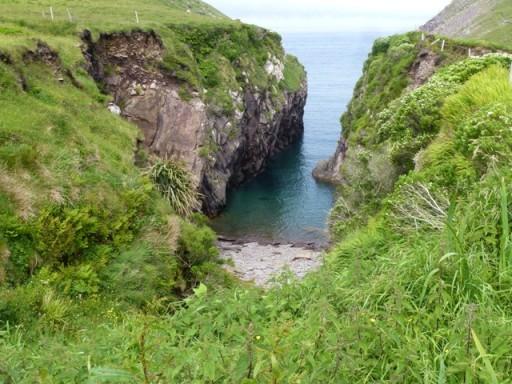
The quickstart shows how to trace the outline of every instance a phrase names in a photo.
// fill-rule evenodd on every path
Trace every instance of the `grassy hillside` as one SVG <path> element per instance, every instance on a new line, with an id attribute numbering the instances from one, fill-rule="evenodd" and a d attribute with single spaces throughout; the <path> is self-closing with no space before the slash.
<path id="1" fill-rule="evenodd" d="M 511 39 L 509 37 L 512 32 L 512 4 L 507 0 L 454 0 L 444 11 L 422 28 L 430 32 L 438 33 L 449 36 L 477 40 L 482 40 L 508 48 L 512 47 Z"/>
<path id="2" fill-rule="evenodd" d="M 300 86 L 305 72 L 297 60 L 284 55 L 279 35 L 231 20 L 201 1 L 169 1 L 157 0 L 112 2 L 89 0 L 85 1 L 0 1 L 0 96 L 2 115 L 0 123 L 0 240 L 4 255 L 0 263 L 0 281 L 12 285 L 23 282 L 47 265 L 55 269 L 88 260 L 89 252 L 100 270 L 113 253 L 117 255 L 136 238 L 140 241 L 145 231 L 160 231 L 164 239 L 177 237 L 179 229 L 166 226 L 174 212 L 182 213 L 190 210 L 173 200 L 168 208 L 151 186 L 150 175 L 133 164 L 138 129 L 105 110 L 110 97 L 101 92 L 87 72 L 80 37 L 82 31 L 89 28 L 96 39 L 100 33 L 138 29 L 153 30 L 161 37 L 165 47 L 165 55 L 158 69 L 178 78 L 185 99 L 194 91 L 214 109 L 229 115 L 233 109 L 232 91 L 248 86 L 271 91 L 277 98 L 285 90 L 293 90 Z M 263 67 L 271 55 L 285 63 L 284 80 L 274 85 Z M 178 268 L 166 278 L 170 286 L 187 288 L 179 274 Z M 183 200 L 192 206 L 194 196 L 185 196 L 192 185 L 183 180 Z M 175 263 L 177 244 L 166 251 L 170 264 Z M 188 178 L 187 174 L 162 167 L 172 177 Z M 211 233 L 203 239 L 210 248 L 214 237 Z M 157 176 L 158 181 L 165 184 L 165 177 Z"/>
<path id="3" fill-rule="evenodd" d="M 100 33 L 138 28 L 155 30 L 162 38 L 167 52 L 161 70 L 172 72 L 181 82 L 184 93 L 196 91 L 212 105 L 230 109 L 225 97 L 230 89 L 248 81 L 251 86 L 279 91 L 296 87 L 304 74 L 302 66 L 290 56 L 285 59 L 279 36 L 259 28 L 232 21 L 204 3 L 197 1 L 126 1 L 118 3 L 98 1 L 0 1 L 0 336 L 3 347 L 10 330 L 28 331 L 35 337 L 55 337 L 66 328 L 73 333 L 81 329 L 107 326 L 109 317 L 124 313 L 169 313 L 167 305 L 191 293 L 198 283 L 232 285 L 231 279 L 220 270 L 214 234 L 205 224 L 204 218 L 189 213 L 197 197 L 189 175 L 176 164 L 158 161 L 152 170 L 137 168 L 136 158 L 148 155 L 136 149 L 139 129 L 107 111 L 109 96 L 102 93 L 86 71 L 79 34 L 88 27 L 96 38 Z M 34 366 L 15 367 L 24 361 L 8 361 L 2 357 L 0 361 L 0 382 L 67 382 L 80 379 L 54 375 L 54 369 L 40 369 Z M 271 84 L 263 67 L 270 54 L 287 62 L 283 84 Z M 47 363 L 56 368 L 54 355 Z M 135 9 L 141 21 L 136 24 Z M 51 4 L 54 20 L 49 16 Z M 238 77 L 243 71 L 248 78 Z"/>
<path id="4" fill-rule="evenodd" d="M 185 277 L 203 281 L 186 300 L 178 300 L 145 292 L 169 284 L 168 257 L 136 241 L 110 259 L 102 251 L 85 267 L 43 268 L 24 285 L 2 291 L 0 315 L 4 330 L 0 331 L 0 376 L 5 382 L 28 383 L 108 382 L 113 383 L 419 383 L 512 383 L 511 346 L 512 249 L 510 224 L 512 208 L 512 130 L 512 88 L 509 81 L 510 58 L 498 54 L 474 59 L 448 49 L 441 68 L 429 81 L 407 94 L 408 66 L 422 46 L 417 33 L 377 41 L 346 119 L 351 141 L 369 149 L 358 154 L 357 160 L 363 164 L 385 164 L 380 170 L 398 166 L 402 177 L 384 193 L 376 193 L 362 200 L 357 210 L 365 216 L 350 223 L 334 215 L 337 243 L 327 257 L 325 267 L 300 283 L 285 275 L 277 287 L 265 293 L 252 287 L 221 287 L 204 278 L 205 261 L 211 260 L 208 231 L 184 225 L 182 239 L 177 242 L 178 259 L 203 263 L 203 268 L 178 268 Z M 35 95 L 25 95 L 7 66 L 0 85 L 12 89 L 2 100 L 20 106 L 31 97 L 38 101 L 29 105 L 49 105 L 55 108 L 65 102 L 52 92 L 68 86 L 70 94 L 80 96 L 76 103 L 86 121 L 102 114 L 88 111 L 100 96 L 92 85 L 81 91 L 48 76 L 28 78 Z M 169 209 L 154 199 L 154 214 L 134 230 L 130 225 L 122 233 L 142 233 L 150 245 L 169 224 L 160 216 Z M 127 162 L 125 167 L 97 167 L 90 177 L 116 181 L 134 171 Z M 43 122 L 26 126 L 41 135 L 66 134 L 65 124 Z M 26 168 L 39 170 L 29 156 L 11 162 L 21 180 Z M 127 142 L 133 133 L 131 126 L 104 114 L 126 132 Z M 0 253 L 5 260 L 14 250 L 5 239 Z M 103 153 L 99 142 L 93 160 L 115 155 L 115 151 Z M 153 296 L 139 311 L 131 302 Z M 111 193 L 90 193 L 95 198 L 121 194 L 117 189 Z M 106 267 L 92 273 L 99 260 L 106 260 Z M 64 108 L 62 113 L 77 114 L 77 110 Z M 80 134 L 89 135 L 88 129 L 78 126 Z M 87 163 L 77 169 L 86 174 Z M 363 187 L 378 191 L 374 183 Z M 115 164 L 125 164 L 121 155 Z M 63 170 L 62 176 L 77 173 Z M 57 223 L 75 222 L 70 218 Z"/>
<path id="5" fill-rule="evenodd" d="M 509 37 L 512 32 L 512 5 L 509 1 L 503 0 L 499 0 L 491 12 L 484 14 L 480 16 L 474 29 L 471 33 L 472 37 L 478 38 L 504 45 L 508 47 L 512 47 L 511 41 Z"/>
<path id="6" fill-rule="evenodd" d="M 97 31 L 103 28 L 134 28 L 136 22 L 121 23 L 123 7 L 101 8 L 102 2 L 52 2 L 55 15 L 69 6 L 75 18 L 71 23 L 58 16 L 53 22 L 40 14 L 48 2 L 9 2 L 1 2 L 3 16 L 0 25 L 0 187 L 0 319 L 1 325 L 22 323 L 29 319 L 46 318 L 52 323 L 71 308 L 80 308 L 85 300 L 97 300 L 98 296 L 113 298 L 120 305 L 136 309 L 144 307 L 151 300 L 175 298 L 188 291 L 211 270 L 216 272 L 217 252 L 214 247 L 215 236 L 200 219 L 178 217 L 188 210 L 179 204 L 193 205 L 195 196 L 187 172 L 168 172 L 156 179 L 146 170 L 135 166 L 136 139 L 141 135 L 137 128 L 107 111 L 108 96 L 104 95 L 84 69 L 78 32 L 88 23 Z M 187 13 L 182 2 L 148 2 L 138 10 L 157 17 L 159 12 L 175 22 L 189 16 L 196 21 L 230 23 L 217 12 L 200 2 L 189 3 L 193 13 Z M 178 199 L 166 201 L 157 190 L 158 183 L 171 183 Z M 87 21 L 80 25 L 80 17 Z"/>

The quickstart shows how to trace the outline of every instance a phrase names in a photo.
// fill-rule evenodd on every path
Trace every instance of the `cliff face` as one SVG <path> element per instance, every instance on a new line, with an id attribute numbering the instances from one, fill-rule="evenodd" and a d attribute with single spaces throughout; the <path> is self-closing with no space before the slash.
<path id="1" fill-rule="evenodd" d="M 186 84 L 162 66 L 165 53 L 164 44 L 157 34 L 152 32 L 133 31 L 128 33 L 103 34 L 94 42 L 89 33 L 83 34 L 84 52 L 90 73 L 113 97 L 123 116 L 139 126 L 144 137 L 140 144 L 155 155 L 183 163 L 192 173 L 203 197 L 203 209 L 207 214 L 214 215 L 225 205 L 227 191 L 261 172 L 272 156 L 299 138 L 303 133 L 303 116 L 307 93 L 305 80 L 294 90 L 261 89 L 245 78 L 243 87 L 229 91 L 230 102 L 234 107 L 232 111 L 221 110 L 206 99 L 206 91 L 189 90 Z M 284 63 L 270 54 L 264 67 L 265 75 L 272 81 L 278 83 L 284 79 Z"/>

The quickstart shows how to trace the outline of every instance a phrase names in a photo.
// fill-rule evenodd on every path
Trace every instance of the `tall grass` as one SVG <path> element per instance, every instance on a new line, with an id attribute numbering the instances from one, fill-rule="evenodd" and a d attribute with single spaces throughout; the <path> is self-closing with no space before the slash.
<path id="1" fill-rule="evenodd" d="M 159 191 L 169 203 L 175 212 L 183 216 L 190 216 L 192 213 L 200 208 L 200 202 L 196 184 L 193 181 L 193 177 L 191 173 L 185 170 L 186 169 L 175 162 L 167 160 L 163 160 L 157 159 L 148 172 L 148 173 Z"/>

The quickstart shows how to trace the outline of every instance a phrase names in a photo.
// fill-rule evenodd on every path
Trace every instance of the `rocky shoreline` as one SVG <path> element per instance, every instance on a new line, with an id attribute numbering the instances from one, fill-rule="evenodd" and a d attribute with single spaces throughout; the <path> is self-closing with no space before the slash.
<path id="1" fill-rule="evenodd" d="M 297 243 L 293 244 L 277 243 L 267 243 L 259 241 L 248 241 L 244 239 L 228 239 L 224 237 L 219 237 L 218 245 L 222 259 L 228 262 L 226 265 L 226 269 L 244 281 L 254 282 L 257 286 L 266 287 L 271 287 L 275 279 L 279 277 L 282 273 L 289 271 L 298 278 L 304 278 L 307 273 L 319 269 L 323 262 L 324 250 L 313 243 L 307 243 L 303 244 Z"/>

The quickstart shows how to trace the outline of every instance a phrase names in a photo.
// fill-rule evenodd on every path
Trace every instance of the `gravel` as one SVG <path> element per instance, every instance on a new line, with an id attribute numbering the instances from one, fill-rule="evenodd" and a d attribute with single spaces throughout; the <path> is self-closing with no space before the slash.
<path id="1" fill-rule="evenodd" d="M 299 278 L 303 278 L 308 272 L 318 269 L 322 265 L 323 259 L 323 251 L 315 249 L 310 249 L 291 244 L 260 244 L 256 242 L 242 243 L 223 241 L 219 241 L 219 248 L 221 252 L 221 257 L 225 260 L 231 260 L 233 265 L 226 264 L 226 268 L 244 281 L 253 281 L 257 286 L 267 287 L 271 286 L 274 278 L 286 271 L 290 271 Z"/>

